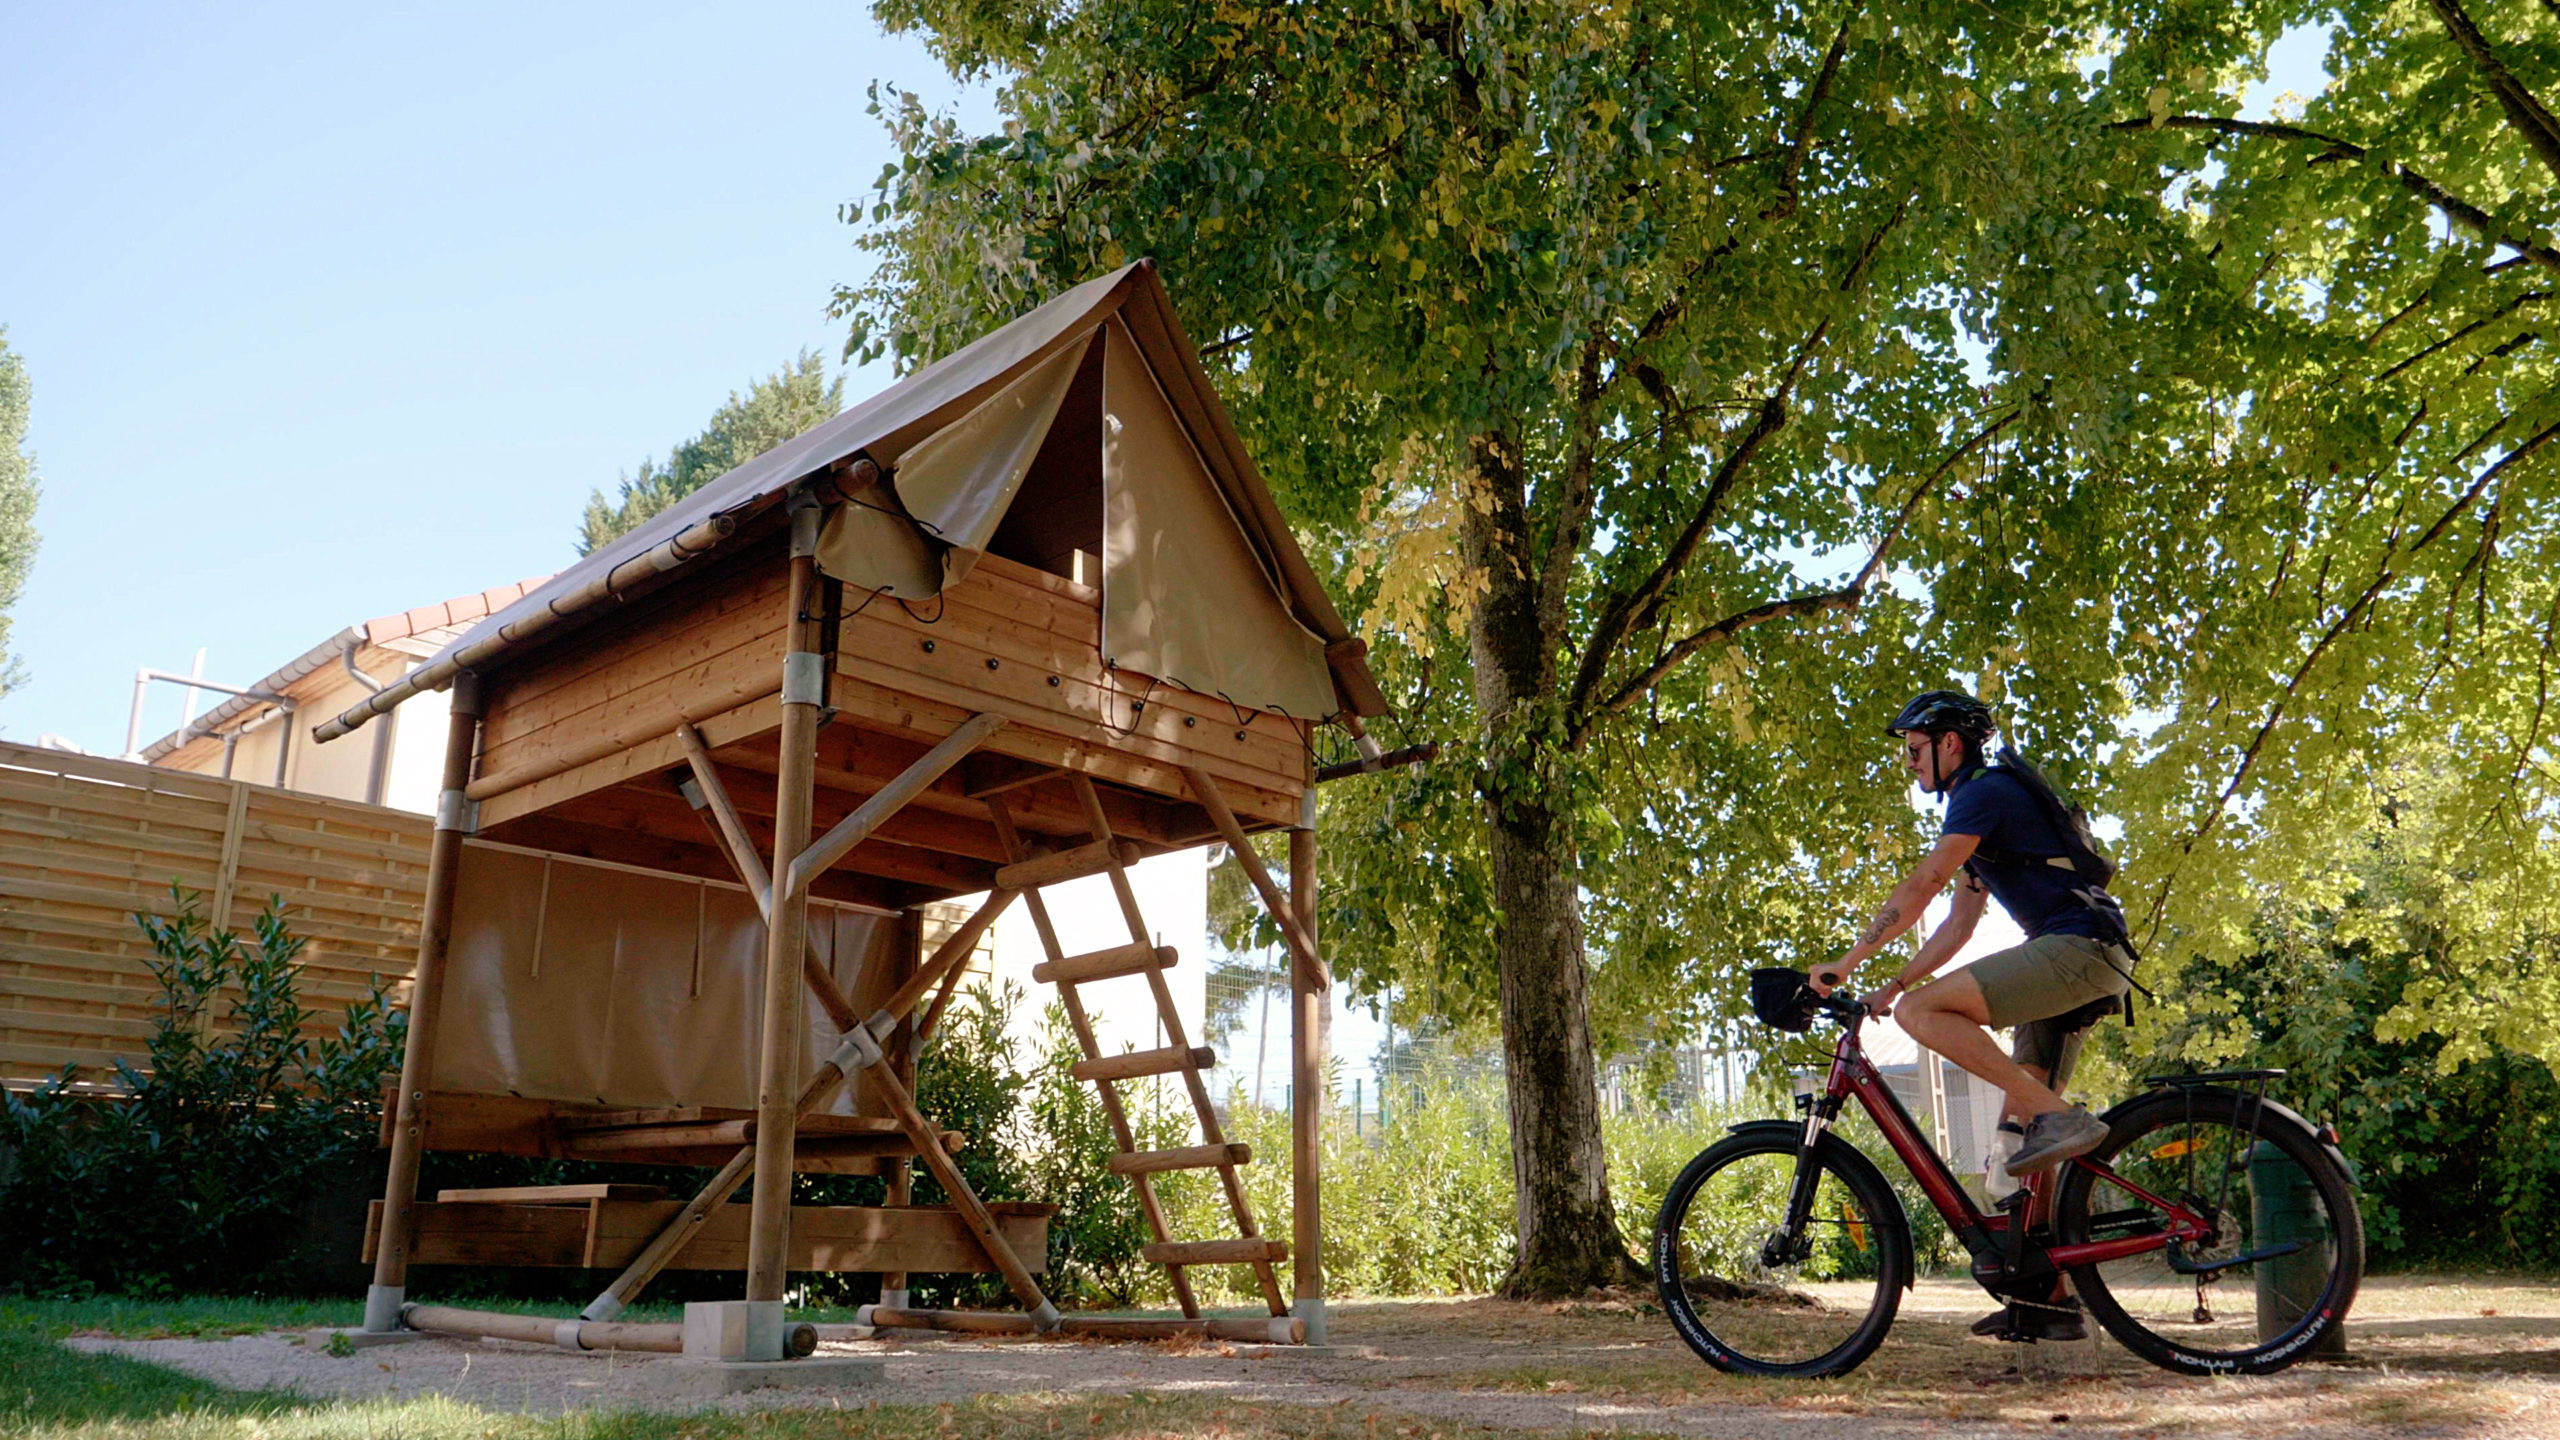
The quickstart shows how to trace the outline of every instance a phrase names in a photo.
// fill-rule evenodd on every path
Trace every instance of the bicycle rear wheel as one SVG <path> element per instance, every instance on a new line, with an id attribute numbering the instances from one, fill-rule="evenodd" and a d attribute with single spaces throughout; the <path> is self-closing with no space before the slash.
<path id="1" fill-rule="evenodd" d="M 2288 1110 L 2230 1090 L 2193 1087 L 2153 1092 L 2109 1113 L 2111 1135 L 2091 1156 L 2131 1185 L 2195 1209 L 2216 1227 L 2207 1240 L 2070 1270 L 2074 1286 L 2093 1318 L 2133 1352 L 2165 1368 L 2186 1373 L 2270 1374 L 2300 1360 L 2345 1317 L 2361 1278 L 2364 1240 L 2349 1177 L 2325 1146 Z M 2055 1201 L 2056 1238 L 2065 1245 L 2161 1232 L 2164 1214 L 2128 1189 L 2074 1164 L 2067 1169 Z"/>
<path id="2" fill-rule="evenodd" d="M 1790 1124 L 1747 1127 L 1697 1156 L 1673 1183 L 1658 1217 L 1653 1250 L 1658 1294 L 1682 1337 L 1703 1360 L 1728 1373 L 1814 1378 L 1841 1375 L 1855 1368 L 1883 1341 L 1912 1272 L 1911 1242 L 1901 1204 L 1874 1165 L 1844 1142 L 1825 1134 L 1814 1151 L 1818 1170 L 1805 1223 L 1790 1244 L 1783 1232 L 1796 1172 L 1802 1131 Z"/>

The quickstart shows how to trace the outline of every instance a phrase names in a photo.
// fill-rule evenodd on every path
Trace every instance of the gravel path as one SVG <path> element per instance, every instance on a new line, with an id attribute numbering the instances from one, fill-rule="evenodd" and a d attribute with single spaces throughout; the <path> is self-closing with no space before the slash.
<path id="1" fill-rule="evenodd" d="M 709 1402 L 726 1410 L 795 1406 L 857 1408 L 881 1403 L 938 1404 L 994 1393 L 1121 1395 L 1141 1391 L 1307 1406 L 1352 1405 L 1361 1413 L 1398 1413 L 1526 1430 L 1627 1430 L 1735 1440 L 1904 1440 L 1908 1437 L 2014 1437 L 2057 1430 L 2048 1415 L 2039 1424 L 1947 1419 L 1916 1421 L 1771 1405 L 1645 1403 L 1586 1395 L 1461 1388 L 1432 1382 L 1447 1358 L 1349 1345 L 1321 1352 L 1255 1347 L 900 1339 L 828 1343 L 825 1353 L 878 1356 L 888 1364 L 885 1383 L 827 1391 L 763 1391 Z M 213 1341 L 73 1339 L 73 1347 L 166 1365 L 230 1387 L 285 1389 L 313 1398 L 374 1399 L 440 1395 L 492 1409 L 547 1414 L 590 1407 L 696 1410 L 706 1402 L 659 1394 L 670 1358 L 625 1355 L 575 1356 L 521 1344 L 435 1339 L 335 1356 L 286 1334 Z M 2302 1437 L 2377 1433 L 2359 1428 L 2299 1427 L 2273 1396 L 2225 1390 L 2213 1412 L 2232 1430 Z M 2466 1436 L 2545 1434 L 2483 1418 Z M 2073 1417 L 2072 1434 L 2132 1433 L 2087 1415 Z M 2347 1377 L 2352 1384 L 2389 1388 L 2392 1376 Z"/>

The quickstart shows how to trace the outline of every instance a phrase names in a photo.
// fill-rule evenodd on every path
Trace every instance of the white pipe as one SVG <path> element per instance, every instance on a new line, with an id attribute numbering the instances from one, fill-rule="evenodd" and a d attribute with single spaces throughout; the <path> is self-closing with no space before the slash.
<path id="1" fill-rule="evenodd" d="M 283 696 L 250 688 L 230 686 L 203 680 L 199 677 L 160 671 L 144 667 L 136 671 L 134 700 L 129 715 L 128 735 L 122 758 L 138 761 L 141 757 L 139 741 L 148 683 L 155 680 L 236 696 L 259 699 L 291 708 L 291 703 Z"/>

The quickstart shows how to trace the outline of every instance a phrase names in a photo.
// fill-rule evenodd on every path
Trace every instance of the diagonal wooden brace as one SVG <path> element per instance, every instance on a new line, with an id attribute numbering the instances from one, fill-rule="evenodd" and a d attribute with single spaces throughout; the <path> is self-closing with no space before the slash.
<path id="1" fill-rule="evenodd" d="M 754 900 L 760 915 L 771 924 L 771 894 L 766 869 L 697 731 L 688 723 L 675 732 L 686 750 L 694 781 L 686 796 L 722 840 L 733 867 Z M 809 988 L 839 1032 L 852 1028 L 859 1018 L 856 1009 L 835 982 L 814 941 L 804 930 L 802 957 L 804 977 Z"/>
<path id="2" fill-rule="evenodd" d="M 1006 723 L 1004 716 L 980 713 L 962 724 L 953 733 L 859 805 L 857 809 L 795 856 L 784 883 L 788 893 L 804 892 L 810 881 L 833 865 Z"/>
<path id="3" fill-rule="evenodd" d="M 1184 767 L 1192 790 L 1243 867 L 1249 879 L 1283 933 L 1296 960 L 1301 984 L 1318 988 L 1330 987 L 1330 974 L 1311 938 L 1298 923 L 1288 896 L 1276 885 L 1213 779 L 1198 767 Z"/>
<path id="4" fill-rule="evenodd" d="M 916 1145 L 918 1153 L 1018 1299 L 1030 1313 L 1034 1330 L 1046 1334 L 1058 1328 L 1059 1312 L 1041 1290 L 1035 1278 L 996 1227 L 994 1220 L 959 1170 L 956 1162 L 941 1146 L 939 1138 L 891 1067 L 881 1066 L 874 1069 L 873 1083 L 889 1102 L 895 1116 Z"/>
<path id="5" fill-rule="evenodd" d="M 752 1174 L 757 1147 L 751 1143 L 741 1148 L 582 1313 L 581 1318 L 590 1321 L 610 1320 L 620 1313 L 646 1284 L 668 1265 L 697 1232 L 714 1208 L 726 1202 Z M 804 1118 L 824 1106 L 853 1068 L 859 1068 L 863 1048 L 851 1038 L 820 1066 L 797 1100 L 797 1114 Z M 874 1060 L 879 1055 L 875 1044 L 867 1052 Z M 868 1031 L 855 1028 L 855 1033 L 868 1039 Z"/>

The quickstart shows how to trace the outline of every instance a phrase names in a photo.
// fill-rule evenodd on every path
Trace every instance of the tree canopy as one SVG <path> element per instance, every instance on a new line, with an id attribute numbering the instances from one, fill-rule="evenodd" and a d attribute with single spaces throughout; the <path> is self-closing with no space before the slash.
<path id="1" fill-rule="evenodd" d="M 636 474 L 624 476 L 615 499 L 593 490 L 582 520 L 578 553 L 588 554 L 643 523 L 727 471 L 833 417 L 842 407 L 843 376 L 828 379 L 823 358 L 805 350 L 789 365 L 753 382 L 743 396 L 733 391 L 702 432 L 674 447 L 663 465 L 653 457 L 644 458 Z"/>
<path id="2" fill-rule="evenodd" d="M 891 0 L 883 19 L 918 26 L 958 72 L 1004 71 L 1002 132 L 975 136 L 892 91 L 880 103 L 904 154 L 859 214 L 881 270 L 841 298 L 856 352 L 931 359 L 1061 287 L 1141 253 L 1156 256 L 1259 460 L 1361 619 L 1408 736 L 1448 745 L 1433 768 L 1327 793 L 1327 945 L 1346 976 L 1504 1033 L 1522 1211 L 1519 1292 L 1579 1287 L 1611 1268 L 1590 1057 L 1733 1007 L 1749 965 L 1836 949 L 1927 840 L 1875 728 L 1911 691 L 1952 680 L 1980 689 L 2057 779 L 2127 823 L 2127 898 L 2161 968 L 2243 951 L 2269 895 L 2336 890 L 2390 799 L 2377 751 L 2432 738 L 2468 780 L 2483 864 L 2548 844 L 2550 515 L 2538 417 L 2515 381 L 2535 352 L 2480 318 L 2531 289 L 2540 264 L 2478 238 L 2518 203 L 2500 183 L 2449 164 L 2427 179 L 2484 186 L 2476 223 L 2410 182 L 2387 135 L 2355 156 L 2225 125 L 2289 8 L 1669 4 L 1251 8 L 1114 0 L 1077 7 Z M 2493 126 L 2468 137 L 2467 161 L 2507 175 L 2521 142 Z M 2421 291 L 2438 328 L 2372 340 Z M 2439 105 L 2486 113 L 2449 78 Z M 2173 1008 L 2147 1034 L 2189 1038 Z M 2413 58 L 2383 46 L 2374 79 Z"/>
<path id="3" fill-rule="evenodd" d="M 22 684 L 23 670 L 9 648 L 11 612 L 21 595 L 39 546 L 35 518 L 40 492 L 34 458 L 25 446 L 33 390 L 21 358 L 8 347 L 5 327 L 0 327 L 0 696 Z"/>

